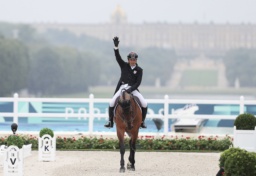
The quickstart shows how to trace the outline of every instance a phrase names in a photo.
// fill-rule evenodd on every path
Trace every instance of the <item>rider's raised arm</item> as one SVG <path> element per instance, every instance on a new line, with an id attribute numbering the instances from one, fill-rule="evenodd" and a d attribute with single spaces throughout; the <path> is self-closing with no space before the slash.
<path id="1" fill-rule="evenodd" d="M 118 37 L 114 37 L 113 39 L 114 45 L 115 46 L 114 49 L 116 60 L 121 68 L 122 67 L 125 65 L 125 61 L 121 58 L 121 54 L 120 56 L 118 45 L 119 45 L 119 38 Z"/>

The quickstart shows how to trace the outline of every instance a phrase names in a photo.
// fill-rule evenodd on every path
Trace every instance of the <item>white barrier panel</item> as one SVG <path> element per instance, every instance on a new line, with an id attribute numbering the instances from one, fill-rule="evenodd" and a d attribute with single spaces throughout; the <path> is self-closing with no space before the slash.
<path id="1" fill-rule="evenodd" d="M 30 156 L 32 155 L 31 151 L 32 153 L 32 144 L 27 144 L 29 145 L 23 145 L 22 150 L 23 154 L 23 158 L 25 158 Z M 3 166 L 4 162 L 4 154 L 8 147 L 4 145 L 1 145 L 0 148 L 0 166 Z"/>
<path id="2" fill-rule="evenodd" d="M 4 176 L 23 176 L 23 153 L 22 149 L 20 149 L 16 146 L 12 145 L 8 147 L 6 151 L 5 149 L 4 160 Z"/>
<path id="3" fill-rule="evenodd" d="M 0 167 L 2 167 L 4 162 L 4 153 L 7 148 L 7 146 L 3 145 L 1 145 L 0 148 Z"/>
<path id="4" fill-rule="evenodd" d="M 11 102 L 13 111 L 0 112 L 0 117 L 13 117 L 13 123 L 18 124 L 19 118 L 27 117 L 28 118 L 33 117 L 33 120 L 39 120 L 38 123 L 42 122 L 41 118 L 69 118 L 88 119 L 88 131 L 85 132 L 93 135 L 94 134 L 98 135 L 99 131 L 94 130 L 94 118 L 103 118 L 108 119 L 107 107 L 110 99 L 100 98 L 94 98 L 94 94 L 90 94 L 89 98 L 19 98 L 18 94 L 14 94 L 14 97 L 10 98 L 0 98 L 0 103 Z M 244 113 L 246 106 L 256 106 L 256 100 L 245 100 L 243 96 L 236 100 L 217 100 L 210 99 L 205 100 L 201 99 L 169 99 L 169 95 L 165 95 L 163 99 L 147 99 L 148 105 L 153 105 L 151 110 L 150 108 L 148 108 L 147 120 L 154 119 L 159 119 L 163 120 L 163 134 L 168 135 L 169 132 L 171 132 L 170 126 L 178 119 L 197 119 L 206 120 L 204 119 L 214 120 L 218 119 L 233 120 L 240 114 Z M 210 108 L 217 108 L 216 112 L 212 113 L 211 111 L 207 112 L 201 111 L 200 114 L 189 114 L 185 116 L 171 113 L 175 110 L 173 106 L 177 105 L 181 106 L 183 104 L 188 105 L 192 104 L 199 105 L 199 112 L 202 105 L 209 105 Z M 56 104 L 59 108 L 64 108 L 59 112 L 54 110 L 49 112 L 42 112 L 42 110 L 44 102 Z M 31 103 L 40 106 L 34 109 L 37 111 L 28 112 L 19 109 L 24 109 L 19 105 L 29 106 Z M 97 105 L 103 103 L 106 107 L 105 111 L 103 110 L 98 111 Z M 113 135 L 113 132 L 106 129 L 106 131 L 102 130 L 103 135 Z M 152 135 L 159 135 L 158 131 L 153 132 L 147 132 L 147 134 Z M 229 112 L 224 112 L 227 106 Z M 215 131 L 210 131 L 210 133 L 216 134 Z M 71 133 L 77 133 L 77 131 L 72 131 Z M 1 122 L 6 119 L 0 119 Z M 170 124 L 169 120 L 172 120 L 172 123 Z M 28 122 L 29 125 L 34 124 L 29 122 Z M 87 104 L 81 106 L 80 104 Z M 207 131 L 205 134 L 209 135 Z M 156 109 L 153 109 L 154 105 Z M 142 130 L 141 132 L 145 134 Z M 225 135 L 230 132 L 225 133 Z M 6 131 L 3 133 L 7 133 Z"/>
<path id="5" fill-rule="evenodd" d="M 256 152 L 256 126 L 254 130 L 238 130 L 237 131 L 236 126 L 234 126 L 234 142 L 233 140 L 234 147 L 238 147 L 242 149 L 244 149 L 251 152 Z"/>
<path id="6" fill-rule="evenodd" d="M 41 138 L 39 137 L 38 153 L 39 155 L 39 161 L 53 161 L 55 160 L 56 146 L 56 138 L 54 137 L 49 136 L 51 135 L 45 134 L 47 135 L 43 135 Z"/>
<path id="7" fill-rule="evenodd" d="M 32 149 L 32 144 L 27 144 L 29 145 L 23 145 L 22 149 L 23 151 L 23 158 L 25 158 L 31 156 L 32 154 L 31 155 Z"/>

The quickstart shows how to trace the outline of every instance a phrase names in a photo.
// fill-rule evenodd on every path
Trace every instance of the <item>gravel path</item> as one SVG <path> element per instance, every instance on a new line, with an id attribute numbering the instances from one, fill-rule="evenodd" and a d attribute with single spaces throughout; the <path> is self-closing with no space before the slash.
<path id="1" fill-rule="evenodd" d="M 137 152 L 135 157 L 136 161 L 135 168 L 136 166 L 136 171 L 127 171 L 124 173 L 119 173 L 120 156 L 119 151 L 56 151 L 56 161 L 50 162 L 38 162 L 38 151 L 32 151 L 32 155 L 24 159 L 24 176 L 96 176 L 114 176 L 127 175 L 134 176 L 132 175 L 141 176 L 215 176 L 218 170 L 218 161 L 221 153 L 193 153 L 171 152 Z M 125 156 L 125 161 L 127 164 L 129 152 L 127 150 Z M 0 167 L 0 175 L 3 175 L 3 167 Z"/>

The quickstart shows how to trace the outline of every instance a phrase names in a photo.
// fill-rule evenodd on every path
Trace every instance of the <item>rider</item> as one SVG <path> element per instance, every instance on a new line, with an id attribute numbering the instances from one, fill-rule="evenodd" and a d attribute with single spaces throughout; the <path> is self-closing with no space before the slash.
<path id="1" fill-rule="evenodd" d="M 114 107 L 117 97 L 119 96 L 122 89 L 126 89 L 126 92 L 131 93 L 135 96 L 138 97 L 141 103 L 142 107 L 142 119 L 141 128 L 147 128 L 144 122 L 147 112 L 147 103 L 144 98 L 139 91 L 138 88 L 140 85 L 142 80 L 143 70 L 142 68 L 138 66 L 137 61 L 138 55 L 134 52 L 130 52 L 127 57 L 129 62 L 125 62 L 121 57 L 119 53 L 118 44 L 119 46 L 119 40 L 118 36 L 113 38 L 114 44 L 114 49 L 116 60 L 118 63 L 121 69 L 121 76 L 118 83 L 116 88 L 115 93 L 111 101 L 110 100 L 109 108 L 108 113 L 109 111 L 109 122 L 108 122 L 103 126 L 110 128 L 114 127 L 113 126 Z"/>

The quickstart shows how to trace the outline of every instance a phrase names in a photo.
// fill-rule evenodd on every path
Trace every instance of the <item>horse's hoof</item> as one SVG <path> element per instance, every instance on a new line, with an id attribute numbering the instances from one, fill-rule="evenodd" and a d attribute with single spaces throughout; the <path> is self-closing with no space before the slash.
<path id="1" fill-rule="evenodd" d="M 127 163 L 127 169 L 131 171 L 135 171 L 135 166 L 131 166 L 133 165 L 131 163 Z"/>
<path id="2" fill-rule="evenodd" d="M 129 161 L 127 164 L 127 168 L 128 170 L 131 169 L 131 163 Z"/>
<path id="3" fill-rule="evenodd" d="M 125 172 L 125 168 L 123 167 L 121 167 L 119 171 L 120 173 L 124 173 Z"/>

